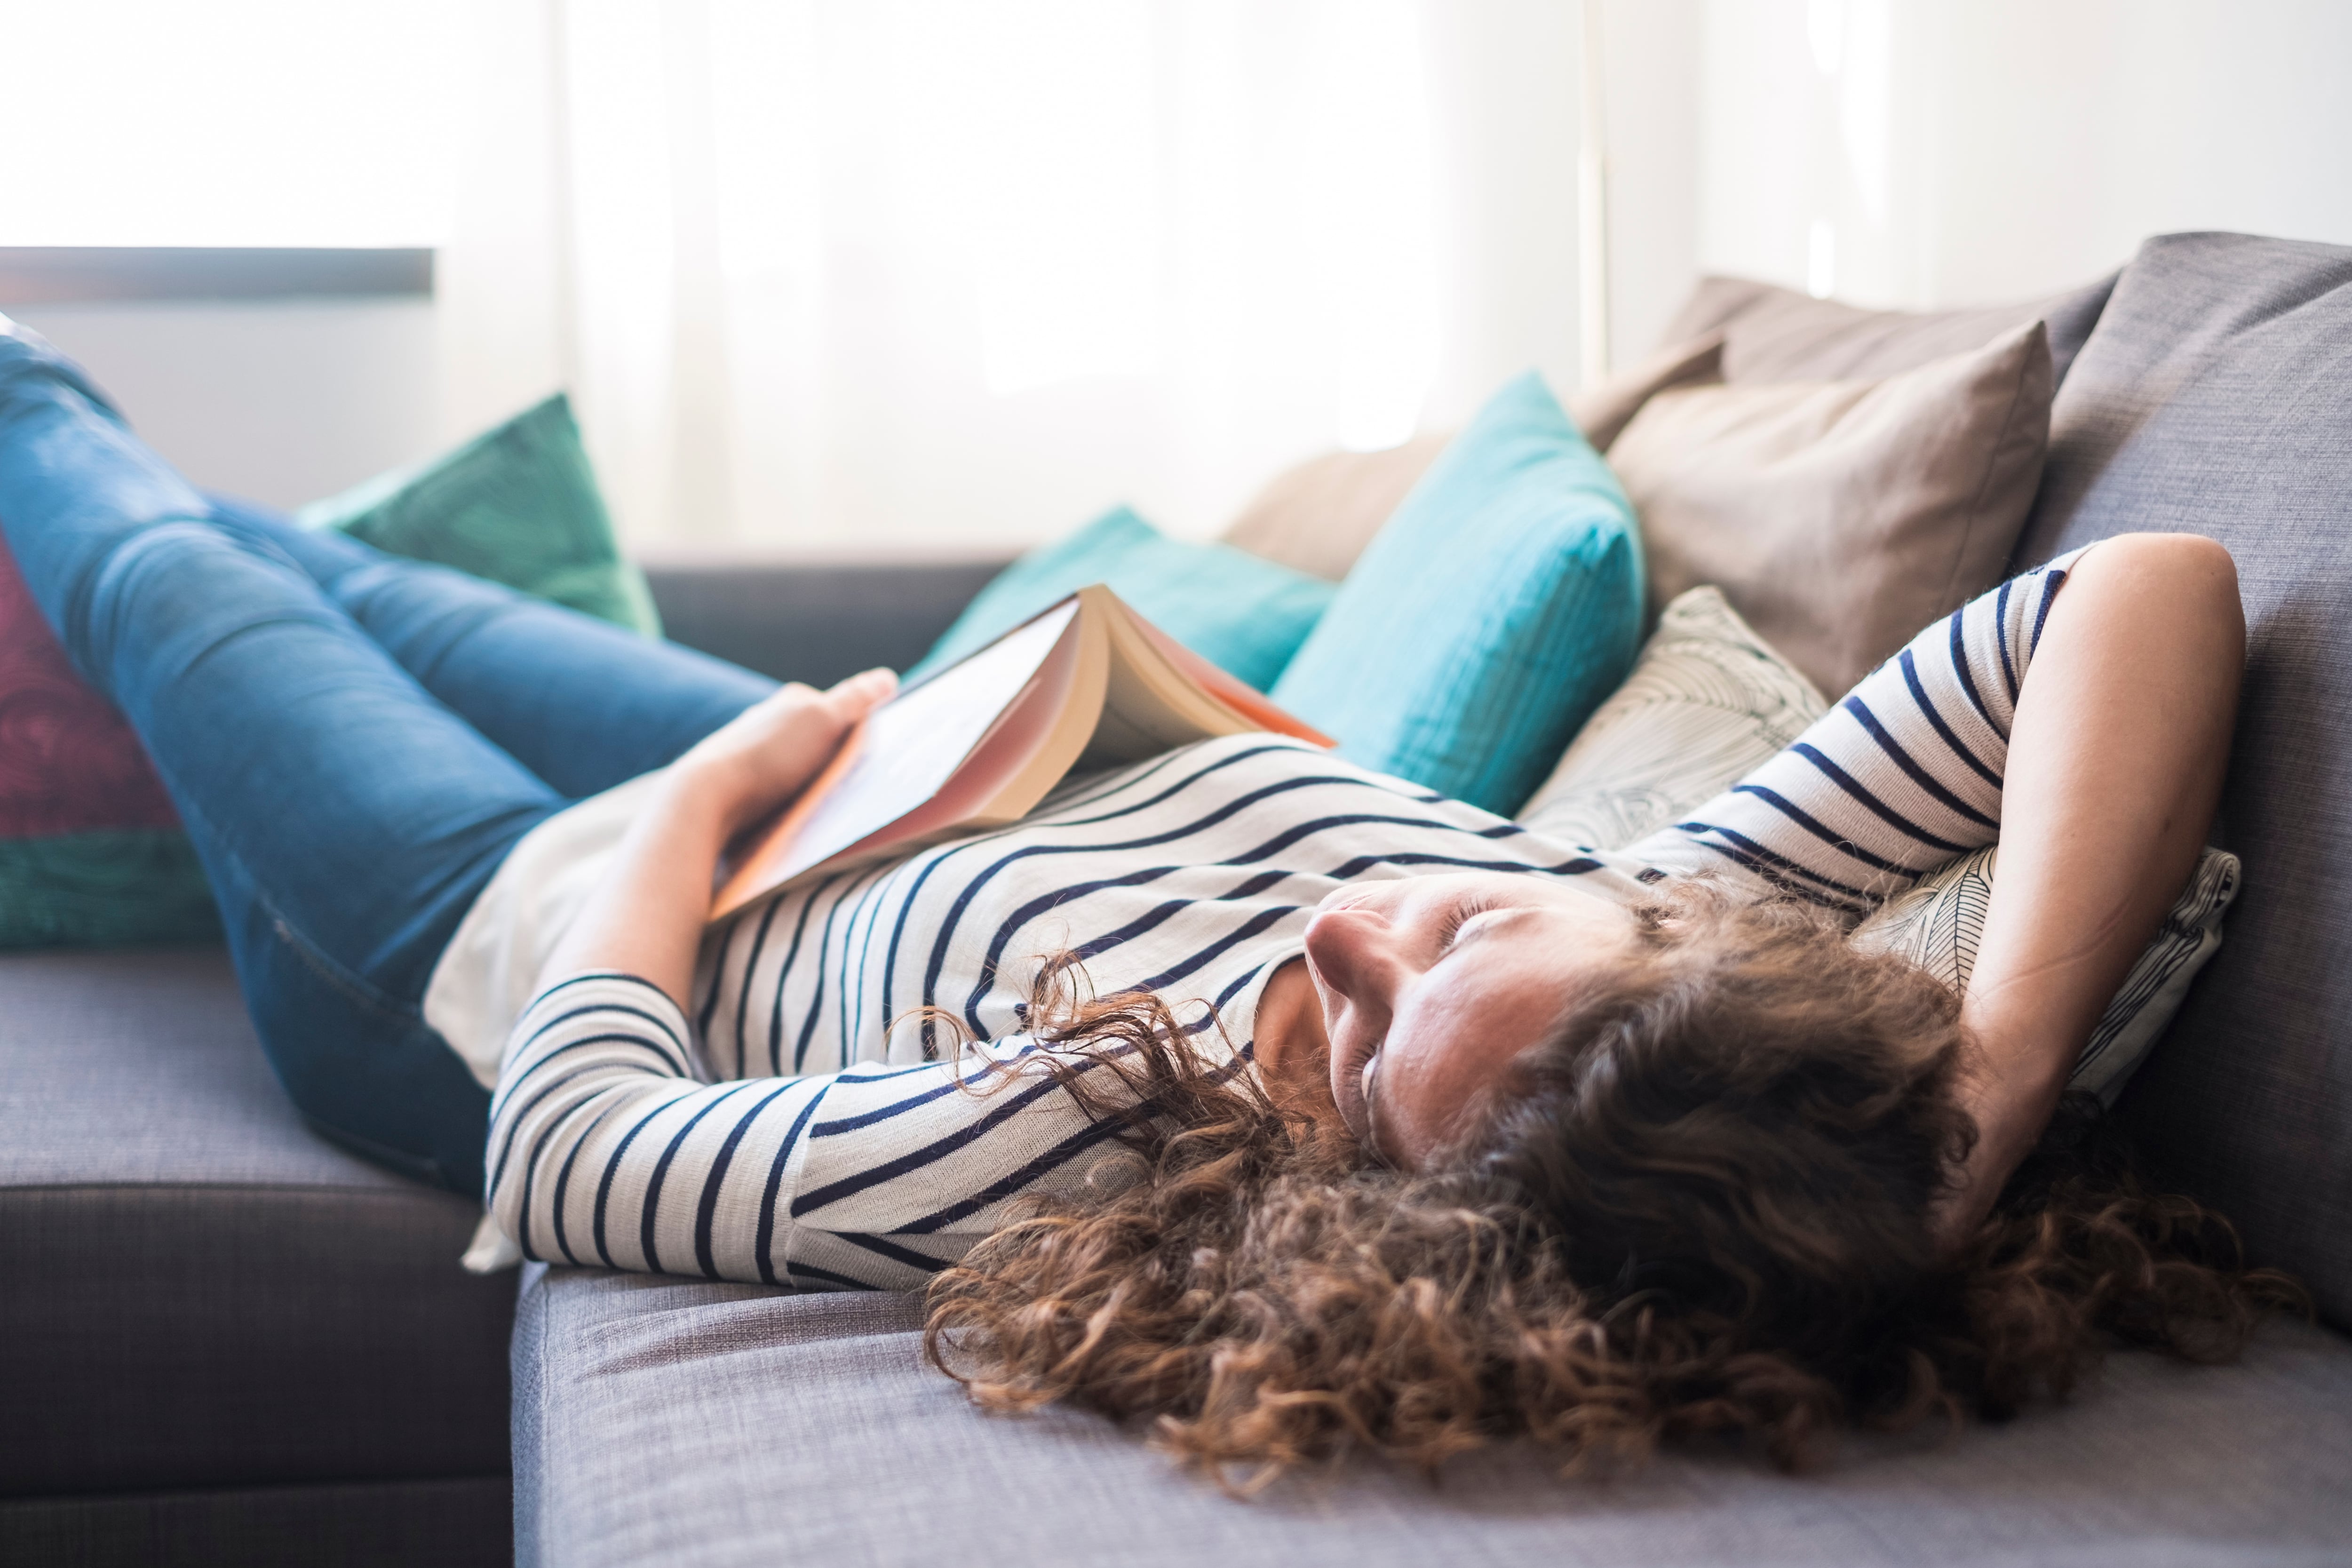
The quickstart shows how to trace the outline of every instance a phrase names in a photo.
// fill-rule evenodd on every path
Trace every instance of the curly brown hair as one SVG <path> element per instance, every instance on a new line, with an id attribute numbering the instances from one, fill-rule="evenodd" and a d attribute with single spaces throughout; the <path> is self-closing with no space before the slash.
<path id="1" fill-rule="evenodd" d="M 1953 994 L 1903 960 L 1855 952 L 1832 920 L 1792 901 L 1742 902 L 1699 889 L 1638 912 L 1633 957 L 1579 989 L 1564 1023 L 1493 1095 L 1479 1135 L 1426 1171 L 1410 1174 L 1375 1166 L 1342 1131 L 1272 1102 L 1252 1074 L 1219 1070 L 1192 1050 L 1168 1004 L 1151 995 L 1083 1000 L 1071 960 L 1045 964 L 1028 1016 L 1044 1038 L 1113 1067 L 1110 1075 L 1062 1071 L 1095 1114 L 1121 1119 L 1128 1158 L 1105 1166 L 1085 1199 L 1051 1201 L 991 1236 L 930 1287 L 926 1353 L 986 1409 L 1024 1412 L 1058 1400 L 1148 1424 L 1159 1443 L 1245 1489 L 1304 1462 L 1358 1450 L 1433 1469 L 1453 1456 L 1513 1436 L 1554 1446 L 1567 1464 L 1642 1458 L 1664 1439 L 1745 1436 L 1792 1468 L 1841 1423 L 1897 1429 L 1928 1418 L 2004 1417 L 2038 1396 L 2063 1397 L 2113 1341 L 2204 1362 L 2231 1358 L 2265 1310 L 2302 1300 L 2284 1276 L 2246 1268 L 2231 1226 L 2191 1200 L 2152 1193 L 2093 1103 L 2069 1103 L 1966 1247 L 1938 1250 L 1930 1225 L 1976 1134 L 1954 1091 L 1964 1046 Z"/>

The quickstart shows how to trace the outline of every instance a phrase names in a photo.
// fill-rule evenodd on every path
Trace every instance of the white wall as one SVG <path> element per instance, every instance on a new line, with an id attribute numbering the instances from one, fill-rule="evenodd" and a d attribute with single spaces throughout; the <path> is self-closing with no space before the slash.
<path id="1" fill-rule="evenodd" d="M 1698 124 L 1696 257 L 1701 268 L 1820 287 L 1866 306 L 1927 308 L 2029 297 L 2082 283 L 2123 263 L 2148 234 L 2214 227 L 2352 244 L 2352 4 L 2323 0 L 1704 0 Z M 1827 227 L 1831 266 L 1822 268 L 1816 226 Z"/>
<path id="2" fill-rule="evenodd" d="M 2020 298 L 2074 285 L 2122 263 L 2147 233 L 2218 226 L 2352 244 L 2352 0 L 1594 0 L 1602 9 L 1611 178 L 1612 342 L 1620 365 L 1646 352 L 1702 269 L 1807 284 L 1816 221 L 1835 235 L 1833 292 L 1859 303 L 1918 308 Z M 87 363 L 149 438 L 202 483 L 281 505 L 299 504 L 431 452 L 525 400 L 537 384 L 448 386 L 446 336 L 459 328 L 478 345 L 502 329 L 421 300 L 326 300 L 279 304 L 132 304 L 28 308 L 14 311 Z M 1424 426 L 1458 423 L 1495 383 L 1532 363 L 1564 390 L 1576 384 L 1577 7 L 1569 0 L 1426 0 L 1433 121 L 1444 129 L 1437 204 L 1449 315 Z M 1162 509 L 1202 532 L 1217 519 L 1171 504 Z M 1049 528 L 1073 509 L 1040 507 Z"/>
<path id="3" fill-rule="evenodd" d="M 419 299 L 267 303 L 114 303 L 18 307 L 8 313 L 44 334 L 83 364 L 144 438 L 201 486 L 288 508 L 323 497 L 379 472 L 430 456 L 440 443 L 436 418 L 436 371 L 433 306 Z"/>
<path id="4" fill-rule="evenodd" d="M 1588 0 L 1601 6 L 1602 92 L 1608 154 L 1610 325 L 1612 363 L 1621 369 L 1650 352 L 1698 277 L 1697 260 L 1700 68 L 1704 14 L 1701 0 Z"/>
<path id="5" fill-rule="evenodd" d="M 1502 383 L 1533 366 L 1563 393 L 1578 384 L 1580 362 L 1577 208 L 1579 16 L 1574 5 L 1554 0 L 1424 0 L 1419 13 L 1427 51 L 1442 315 L 1440 357 L 1420 422 L 1423 430 L 1452 428 L 1465 421 Z"/>

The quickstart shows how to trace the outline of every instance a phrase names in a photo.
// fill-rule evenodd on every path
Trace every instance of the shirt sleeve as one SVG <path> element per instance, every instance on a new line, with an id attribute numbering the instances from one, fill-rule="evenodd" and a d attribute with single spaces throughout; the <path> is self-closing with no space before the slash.
<path id="1" fill-rule="evenodd" d="M 813 1288 L 909 1289 L 960 1258 L 1026 1195 L 1076 1189 L 1114 1143 L 1120 1120 L 1093 1118 L 1048 1070 L 1046 1053 L 1026 1037 L 986 1042 L 952 1060 L 895 1068 L 875 1065 L 824 1075 L 710 1083 L 700 1075 L 684 1015 L 660 988 L 625 973 L 576 975 L 541 993 L 516 1025 L 491 1110 L 486 1201 L 500 1226 L 533 1259 Z M 1100 1070 L 1098 1060 L 1064 1057 L 1079 1072 Z"/>
<path id="2" fill-rule="evenodd" d="M 1866 678 L 1790 746 L 1684 820 L 1628 847 L 1626 853 L 1669 875 L 1707 870 L 1863 913 L 1960 855 L 1997 841 L 2009 737 L 2018 698 L 2053 603 L 2082 550 L 2000 584 L 1925 631 Z"/>

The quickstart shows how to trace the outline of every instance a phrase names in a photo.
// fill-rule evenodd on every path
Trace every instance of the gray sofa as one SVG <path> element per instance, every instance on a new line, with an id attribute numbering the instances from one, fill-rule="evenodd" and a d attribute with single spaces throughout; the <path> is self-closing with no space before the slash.
<path id="1" fill-rule="evenodd" d="M 463 1563 L 507 1555 L 532 1563 L 2316 1563 L 2352 1561 L 2352 885 L 2338 869 L 2352 837 L 2352 250 L 2226 236 L 2153 240 L 2123 273 L 2059 391 L 2051 462 L 2017 564 L 2130 528 L 2209 531 L 2237 552 L 2253 640 L 2235 760 L 2217 837 L 2244 858 L 2247 881 L 2224 947 L 2122 1110 L 2158 1173 L 2238 1218 L 2256 1256 L 2307 1280 L 2324 1322 L 2274 1322 L 2239 1365 L 2205 1370 L 2120 1354 L 2072 1401 L 1998 1427 L 1846 1441 L 1821 1471 L 1789 1479 L 1727 1452 L 1675 1453 L 1638 1474 L 1562 1483 L 1521 1451 L 1465 1459 L 1436 1484 L 1359 1465 L 1235 1502 L 1092 1417 L 982 1418 L 918 1360 L 911 1298 L 791 1295 L 758 1288 L 537 1268 L 483 1281 L 454 1268 L 474 1211 L 365 1167 L 310 1135 L 269 1081 L 219 955 L 206 952 L 10 956 L 0 973 L 0 1562 Z M 989 571 L 985 565 L 659 574 L 656 589 L 675 636 L 759 667 L 814 679 L 918 653 Z"/>

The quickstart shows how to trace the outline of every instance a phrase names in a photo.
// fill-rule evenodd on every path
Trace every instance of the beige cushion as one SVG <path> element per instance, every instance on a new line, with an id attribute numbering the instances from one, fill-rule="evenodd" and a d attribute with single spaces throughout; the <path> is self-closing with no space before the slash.
<path id="1" fill-rule="evenodd" d="M 2045 330 L 2038 321 L 1979 350 L 1882 380 L 1723 385 L 1666 390 L 1651 398 L 1613 445 L 1609 458 L 1641 516 L 1654 614 L 1691 586 L 1716 583 L 1747 622 L 1829 696 L 1838 696 L 1929 623 L 1998 580 L 2034 495 L 2047 443 L 2053 375 Z"/>
<path id="2" fill-rule="evenodd" d="M 2039 319 L 2050 324 L 2053 358 L 2061 374 L 2096 319 L 2114 279 L 2049 298 L 2009 306 L 1920 313 L 1864 310 L 1749 279 L 1711 277 L 1703 279 L 1664 332 L 1664 342 L 1676 343 L 1717 334 L 1724 340 L 1721 378 L 1731 383 L 1884 378 L 1976 349 Z"/>
<path id="3" fill-rule="evenodd" d="M 1568 412 L 1595 449 L 1606 454 L 1630 421 L 1654 395 L 1674 387 L 1717 383 L 1723 380 L 1721 366 L 1725 340 L 1719 331 L 1670 337 L 1665 347 L 1635 364 L 1573 395 L 1567 402 Z"/>
<path id="4" fill-rule="evenodd" d="M 1449 432 L 1418 437 L 1403 446 L 1370 453 L 1333 452 L 1318 456 L 1281 473 L 1260 492 L 1222 536 L 1224 543 L 1332 582 L 1341 579 L 1408 491 L 1451 438 Z M 1665 387 L 1719 380 L 1720 335 L 1697 334 L 1567 400 L 1567 412 L 1593 446 L 1603 452 L 1649 396 Z"/>
<path id="5" fill-rule="evenodd" d="M 1313 458 L 1275 477 L 1221 536 L 1224 543 L 1330 582 L 1341 580 L 1376 532 L 1451 438 L 1447 433 L 1422 436 L 1400 447 L 1367 453 L 1335 451 Z"/>

